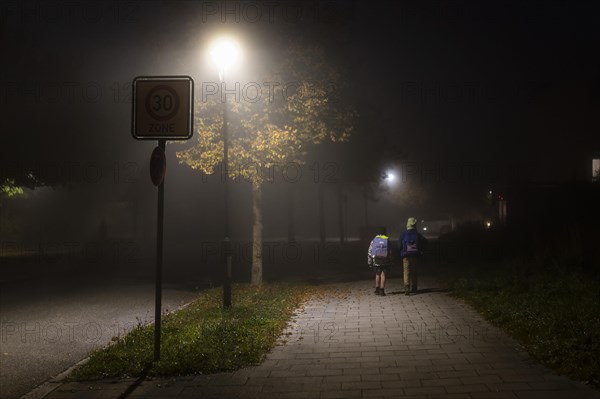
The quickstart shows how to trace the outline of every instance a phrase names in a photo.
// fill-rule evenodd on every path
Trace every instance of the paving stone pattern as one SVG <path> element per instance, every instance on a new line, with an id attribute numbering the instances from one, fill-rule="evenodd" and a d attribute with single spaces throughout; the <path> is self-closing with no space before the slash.
<path id="1" fill-rule="evenodd" d="M 391 279 L 386 290 L 388 296 L 374 296 L 372 280 L 326 286 L 330 295 L 309 302 L 299 311 L 278 345 L 268 355 L 262 364 L 230 373 L 162 380 L 145 380 L 126 397 L 131 398 L 352 398 L 506 398 L 512 399 L 535 398 L 600 398 L 600 391 L 558 375 L 533 361 L 514 340 L 485 321 L 467 305 L 451 298 L 428 281 L 421 281 L 420 293 L 407 298 L 401 290 L 402 280 Z M 54 383 L 57 387 L 45 397 L 49 399 L 74 398 L 118 398 L 134 381 L 119 381 Z"/>

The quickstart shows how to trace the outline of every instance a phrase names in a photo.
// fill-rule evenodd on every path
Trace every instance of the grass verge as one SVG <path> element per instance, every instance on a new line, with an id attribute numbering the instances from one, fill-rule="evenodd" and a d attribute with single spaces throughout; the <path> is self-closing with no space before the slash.
<path id="1" fill-rule="evenodd" d="M 523 265 L 516 261 L 495 265 L 486 265 L 476 268 L 456 268 L 443 278 L 448 282 L 453 296 L 464 299 L 493 324 L 503 329 L 521 342 L 531 355 L 543 364 L 554 369 L 559 373 L 600 388 L 600 282 L 585 277 L 575 273 L 540 273 L 532 275 L 525 275 L 519 272 Z"/>
<path id="2" fill-rule="evenodd" d="M 92 352 L 87 363 L 74 370 L 70 378 L 74 380 L 81 380 L 116 377 L 122 378 L 139 376 L 147 366 L 149 375 L 159 376 L 203 374 L 225 371 L 231 371 L 260 362 L 283 331 L 295 309 L 313 293 L 315 288 L 299 283 L 266 283 L 258 288 L 246 284 L 233 286 L 233 306 L 227 310 L 222 310 L 222 288 L 217 288 L 202 292 L 194 302 L 178 312 L 166 315 L 162 320 L 161 361 L 153 363 L 153 325 L 139 326 L 123 337 L 114 337 L 112 345 Z"/>

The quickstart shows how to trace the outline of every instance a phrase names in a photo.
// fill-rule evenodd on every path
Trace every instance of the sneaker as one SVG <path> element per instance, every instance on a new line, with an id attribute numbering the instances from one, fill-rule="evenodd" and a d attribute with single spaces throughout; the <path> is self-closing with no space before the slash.
<path id="1" fill-rule="evenodd" d="M 374 291 L 375 295 L 380 295 L 380 288 L 378 287 L 376 287 L 375 292 Z"/>

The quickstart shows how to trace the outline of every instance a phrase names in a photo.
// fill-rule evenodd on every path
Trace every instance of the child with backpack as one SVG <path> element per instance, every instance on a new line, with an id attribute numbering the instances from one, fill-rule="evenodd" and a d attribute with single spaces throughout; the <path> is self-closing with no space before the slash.
<path id="1" fill-rule="evenodd" d="M 418 273 L 418 258 L 422 253 L 426 244 L 426 240 L 422 235 L 417 232 L 417 219 L 410 217 L 407 222 L 406 229 L 403 233 L 398 241 L 399 250 L 403 265 L 403 274 L 405 293 L 408 297 L 411 293 L 417 293 Z"/>
<path id="2" fill-rule="evenodd" d="M 375 273 L 375 295 L 386 296 L 385 291 L 385 275 L 387 270 L 388 272 L 391 265 L 391 251 L 389 237 L 385 235 L 385 231 L 381 231 L 381 233 L 374 237 L 369 246 L 368 253 L 368 264 L 370 268 L 374 269 Z"/>

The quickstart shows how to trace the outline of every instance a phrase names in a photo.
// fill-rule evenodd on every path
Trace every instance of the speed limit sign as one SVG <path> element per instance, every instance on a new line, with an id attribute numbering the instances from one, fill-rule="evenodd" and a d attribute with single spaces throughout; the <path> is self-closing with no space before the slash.
<path id="1" fill-rule="evenodd" d="M 142 140 L 156 140 L 160 139 L 173 140 L 186 140 L 192 137 L 193 131 L 193 79 L 188 76 L 140 76 L 133 79 L 132 134 L 134 138 Z"/>

